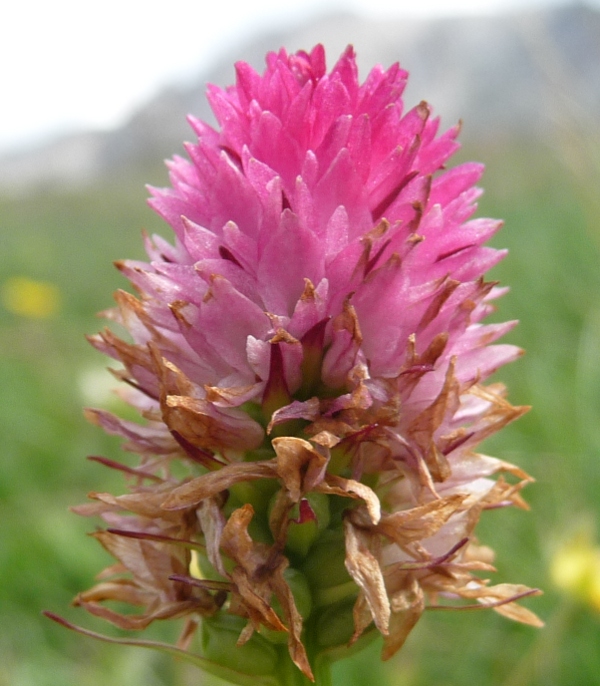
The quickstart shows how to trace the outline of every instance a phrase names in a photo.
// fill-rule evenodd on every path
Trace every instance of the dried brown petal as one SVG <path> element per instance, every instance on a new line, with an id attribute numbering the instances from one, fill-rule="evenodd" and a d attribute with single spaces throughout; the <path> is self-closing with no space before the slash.
<path id="1" fill-rule="evenodd" d="M 376 626 L 382 634 L 387 635 L 390 616 L 390 608 L 382 572 L 377 557 L 373 553 L 371 549 L 377 547 L 377 537 L 365 530 L 356 527 L 346 518 L 344 525 L 346 548 L 345 565 L 350 575 L 362 591 L 368 604 Z"/>
<path id="2" fill-rule="evenodd" d="M 175 431 L 182 436 L 193 445 L 210 450 L 223 450 L 230 449 L 243 451 L 258 448 L 262 442 L 265 433 L 260 425 L 239 409 L 233 408 L 219 408 L 205 400 L 186 396 L 168 395 L 163 405 L 163 419 L 171 431 Z"/>
<path id="3" fill-rule="evenodd" d="M 382 652 L 382 659 L 386 660 L 391 658 L 403 645 L 410 632 L 416 624 L 424 610 L 425 602 L 423 590 L 415 578 L 407 573 L 403 586 L 395 591 L 391 596 L 391 606 L 392 612 L 389 625 L 389 634 L 384 637 L 384 644 Z"/>
<path id="4" fill-rule="evenodd" d="M 468 393 L 484 400 L 490 403 L 490 409 L 477 427 L 472 436 L 468 441 L 468 445 L 477 445 L 485 439 L 498 431 L 508 424 L 517 419 L 529 411 L 530 406 L 513 406 L 503 397 L 504 387 L 502 384 L 493 384 L 486 387 L 480 384 L 477 384 L 469 389 Z"/>
<path id="5" fill-rule="evenodd" d="M 189 508 L 199 504 L 203 500 L 214 496 L 241 481 L 248 481 L 265 478 L 275 478 L 277 465 L 275 460 L 260 462 L 247 462 L 230 464 L 216 471 L 202 475 L 174 489 L 168 497 L 163 500 L 162 507 L 165 511 Z"/>
<path id="6" fill-rule="evenodd" d="M 544 626 L 544 622 L 534 613 L 528 609 L 521 606 L 513 602 L 504 604 L 493 607 L 496 612 L 512 620 L 540 628 Z"/>
<path id="7" fill-rule="evenodd" d="M 155 455 L 168 455 L 175 454 L 180 452 L 176 442 L 163 424 L 151 423 L 144 426 L 134 422 L 123 420 L 104 410 L 87 408 L 84 412 L 86 419 L 92 423 L 102 427 L 109 434 L 122 436 L 128 440 L 123 446 L 125 450 L 144 454 L 149 453 Z"/>
<path id="8" fill-rule="evenodd" d="M 135 581 L 143 587 L 164 593 L 166 597 L 175 597 L 175 586 L 169 579 L 170 574 L 181 574 L 186 572 L 189 564 L 189 553 L 174 546 L 155 542 L 125 537 L 104 531 L 100 531 L 93 534 L 103 547 L 124 565 L 133 574 Z"/>
<path id="9" fill-rule="evenodd" d="M 250 619 L 257 629 L 261 624 L 274 631 L 287 631 L 287 629 L 280 619 L 271 607 L 268 600 L 261 595 L 260 591 L 266 592 L 265 594 L 269 596 L 271 595 L 269 588 L 263 584 L 256 583 L 254 579 L 250 578 L 249 572 L 241 567 L 235 567 L 229 576 L 234 583 Z"/>
<path id="10" fill-rule="evenodd" d="M 460 509 L 467 496 L 458 494 L 439 500 L 435 500 L 423 505 L 389 514 L 384 513 L 376 529 L 380 533 L 401 546 L 414 541 L 418 541 L 434 535 L 448 520 L 455 513 Z"/>
<path id="11" fill-rule="evenodd" d="M 319 453 L 309 442 L 299 438 L 291 437 L 274 438 L 272 443 L 276 453 L 277 470 L 278 474 L 288 491 L 293 502 L 298 502 L 304 493 L 313 489 L 322 481 L 325 474 L 325 469 L 328 461 L 326 457 Z"/>
<path id="12" fill-rule="evenodd" d="M 253 541 L 248 532 L 248 528 L 254 513 L 253 508 L 249 505 L 245 505 L 232 513 L 223 531 L 222 540 L 222 549 L 237 565 L 228 576 L 234 583 L 244 609 L 256 628 L 262 624 L 275 631 L 288 631 L 269 604 L 273 589 L 271 585 L 274 570 L 285 561 L 282 556 L 272 557 L 269 553 L 267 546 Z"/>
<path id="13" fill-rule="evenodd" d="M 140 587 L 133 581 L 129 579 L 118 579 L 97 584 L 93 587 L 85 592 L 79 593 L 75 602 L 76 605 L 89 602 L 101 602 L 107 600 L 111 600 L 125 602 L 134 605 L 144 605 L 150 602 L 154 597 L 154 593 Z"/>
<path id="14" fill-rule="evenodd" d="M 176 523 L 181 521 L 181 514 L 168 512 L 162 508 L 162 504 L 166 496 L 169 492 L 165 487 L 157 490 L 143 490 L 119 496 L 114 496 L 108 493 L 91 493 L 87 496 L 91 498 L 100 501 L 106 506 L 105 511 L 111 510 L 115 511 L 120 510 L 124 510 L 149 519 L 153 519 Z"/>
<path id="15" fill-rule="evenodd" d="M 81 600 L 77 597 L 73 604 L 81 606 L 93 615 L 100 617 L 125 630 L 143 630 L 155 620 L 164 619 L 176 619 L 197 612 L 209 615 L 216 611 L 216 605 L 207 612 L 203 612 L 203 604 L 195 599 L 161 604 L 156 610 L 139 615 L 124 615 L 98 604 Z"/>
<path id="16" fill-rule="evenodd" d="M 314 681 L 314 676 L 311 669 L 305 647 L 302 642 L 302 632 L 303 620 L 301 615 L 297 608 L 293 595 L 289 586 L 285 579 L 283 574 L 287 566 L 287 561 L 284 560 L 275 571 L 272 577 L 271 583 L 274 592 L 281 605 L 287 625 L 289 629 L 288 641 L 288 645 L 290 656 L 296 665 L 310 680 Z"/>
<path id="17" fill-rule="evenodd" d="M 353 645 L 361 636 L 365 630 L 373 621 L 373 616 L 368 602 L 362 590 L 360 590 L 358 594 L 357 599 L 353 607 L 354 632 L 349 642 L 349 645 Z"/>
<path id="18" fill-rule="evenodd" d="M 456 411 L 459 401 L 459 385 L 454 374 L 455 361 L 450 362 L 443 387 L 436 399 L 411 422 L 407 430 L 407 434 L 410 438 L 420 449 L 434 481 L 440 482 L 450 477 L 451 469 L 445 457 L 434 442 L 434 434 L 440 426 L 446 414 L 451 411 Z"/>
<path id="19" fill-rule="evenodd" d="M 267 427 L 267 433 L 271 434 L 273 427 L 289 421 L 300 419 L 310 421 L 314 421 L 319 417 L 320 407 L 320 402 L 318 398 L 311 398 L 303 402 L 295 401 L 276 410 L 272 414 L 271 419 Z"/>
<path id="20" fill-rule="evenodd" d="M 324 481 L 317 485 L 315 490 L 322 493 L 339 495 L 356 499 L 364 500 L 370 520 L 373 524 L 377 524 L 381 518 L 381 505 L 379 499 L 373 490 L 369 487 L 362 483 L 352 479 L 348 479 L 332 474 L 326 474 Z"/>
<path id="21" fill-rule="evenodd" d="M 431 609 L 458 610 L 485 609 L 490 608 L 511 619 L 540 628 L 545 624 L 531 611 L 516 604 L 518 600 L 527 597 L 541 594 L 540 590 L 517 584 L 500 584 L 493 586 L 488 586 L 479 579 L 472 579 L 468 587 L 456 588 L 455 593 L 464 599 L 477 599 L 478 605 L 461 605 L 457 606 L 441 605 L 432 605 Z"/>

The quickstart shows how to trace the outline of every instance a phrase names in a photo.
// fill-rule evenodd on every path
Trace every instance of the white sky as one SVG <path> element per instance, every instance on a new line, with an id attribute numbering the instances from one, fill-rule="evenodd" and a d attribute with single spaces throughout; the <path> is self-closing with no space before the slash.
<path id="1" fill-rule="evenodd" d="M 482 13 L 540 5 L 560 4 L 559 0 L 244 0 L 127 0 L 6 0 L 0 9 L 0 151 L 35 143 L 46 135 L 75 128 L 106 127 L 116 126 L 163 85 L 174 80 L 183 80 L 196 74 L 218 54 L 265 28 L 289 25 L 335 8 L 375 15 L 415 14 L 433 16 L 467 13 Z M 592 5 L 600 0 L 587 0 Z"/>

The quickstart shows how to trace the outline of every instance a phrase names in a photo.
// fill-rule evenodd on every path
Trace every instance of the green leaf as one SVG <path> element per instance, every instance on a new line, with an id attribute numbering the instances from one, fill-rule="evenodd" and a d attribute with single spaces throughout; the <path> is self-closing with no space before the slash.
<path id="1" fill-rule="evenodd" d="M 158 651 L 186 661 L 215 676 L 240 686 L 279 686 L 279 681 L 275 675 L 252 675 L 244 674 L 232 668 L 221 665 L 195 654 L 165 643 L 154 641 L 134 639 L 122 639 L 106 636 L 73 624 L 61 617 L 49 611 L 44 611 L 43 614 L 50 619 L 67 628 L 84 635 L 109 643 L 150 649 Z"/>

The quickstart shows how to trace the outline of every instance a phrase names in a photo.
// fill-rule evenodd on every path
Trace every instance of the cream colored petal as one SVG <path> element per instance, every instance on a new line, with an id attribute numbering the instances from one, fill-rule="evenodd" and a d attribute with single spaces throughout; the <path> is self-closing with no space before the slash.
<path id="1" fill-rule="evenodd" d="M 227 576 L 220 553 L 220 546 L 222 533 L 225 525 L 225 518 L 215 497 L 203 499 L 197 511 L 197 515 L 205 540 L 207 556 L 213 566 L 223 578 Z"/>
<path id="2" fill-rule="evenodd" d="M 496 612 L 510 619 L 539 628 L 544 627 L 544 622 L 534 613 L 528 609 L 521 606 L 513 602 L 500 605 L 494 608 Z"/>

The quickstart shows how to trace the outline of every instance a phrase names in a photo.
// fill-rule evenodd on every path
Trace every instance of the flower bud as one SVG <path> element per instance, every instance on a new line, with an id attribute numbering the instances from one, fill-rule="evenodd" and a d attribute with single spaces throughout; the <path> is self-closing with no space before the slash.
<path id="1" fill-rule="evenodd" d="M 301 568 L 313 589 L 326 589 L 344 584 L 351 581 L 345 565 L 345 545 L 342 531 L 328 530 L 319 538 L 317 543 L 311 548 L 310 553 Z"/>
<path id="2" fill-rule="evenodd" d="M 329 505 L 327 496 L 319 493 L 309 493 L 292 511 L 289 526 L 287 533 L 286 549 L 302 558 L 306 557 L 309 550 L 317 538 L 320 532 L 326 529 L 330 521 Z"/>
<path id="3" fill-rule="evenodd" d="M 326 649 L 346 644 L 349 642 L 353 634 L 354 628 L 353 610 L 355 597 L 332 604 L 324 608 L 317 617 L 314 639 L 320 649 Z"/>
<path id="4" fill-rule="evenodd" d="M 208 659 L 218 664 L 233 668 L 237 671 L 251 675 L 262 675 L 274 673 L 277 667 L 278 655 L 277 650 L 265 639 L 256 633 L 245 643 L 238 645 L 239 637 L 247 622 L 242 618 L 220 612 L 217 616 L 203 620 L 201 638 L 203 656 Z"/>

